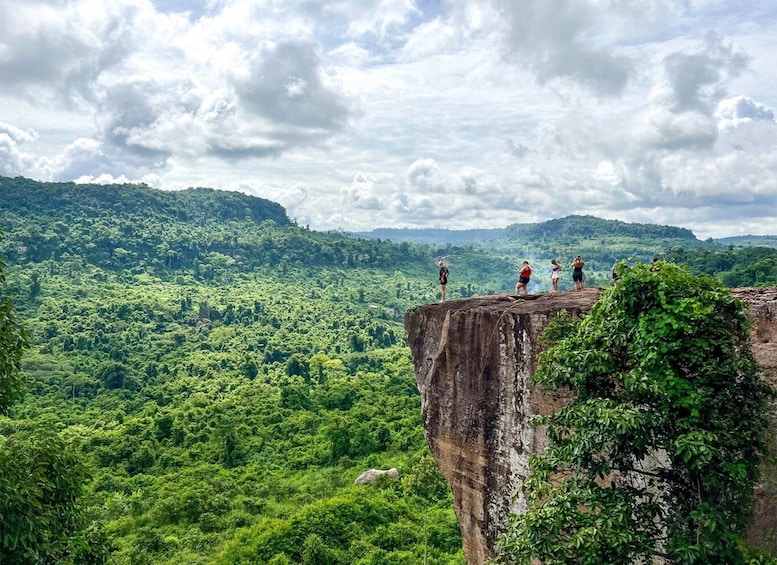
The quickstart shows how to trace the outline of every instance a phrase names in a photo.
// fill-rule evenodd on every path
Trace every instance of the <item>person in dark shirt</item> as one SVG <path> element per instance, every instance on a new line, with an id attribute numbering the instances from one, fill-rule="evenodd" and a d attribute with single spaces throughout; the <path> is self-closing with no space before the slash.
<path id="1" fill-rule="evenodd" d="M 580 255 L 577 255 L 571 264 L 573 271 L 572 276 L 576 292 L 584 289 L 583 276 L 583 268 L 585 264 L 582 259 Z"/>
<path id="2" fill-rule="evenodd" d="M 441 288 L 441 301 L 445 301 L 446 297 L 446 288 L 449 272 L 448 268 L 445 265 L 444 261 L 439 261 L 439 281 Z"/>

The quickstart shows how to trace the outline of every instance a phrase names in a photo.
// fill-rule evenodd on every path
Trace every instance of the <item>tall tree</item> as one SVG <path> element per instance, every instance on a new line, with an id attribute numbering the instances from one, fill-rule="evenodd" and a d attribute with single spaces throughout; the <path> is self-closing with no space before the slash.
<path id="1" fill-rule="evenodd" d="M 5 283 L 5 264 L 0 259 L 0 414 L 5 414 L 11 405 L 24 391 L 24 382 L 21 372 L 21 361 L 22 353 L 27 343 L 26 332 L 17 318 L 13 301 Z"/>
<path id="2" fill-rule="evenodd" d="M 549 443 L 546 452 L 531 459 L 532 474 L 523 482 L 528 511 L 511 517 L 510 525 L 498 544 L 502 562 L 530 563 L 535 558 L 546 564 L 628 564 L 662 558 L 676 564 L 743 563 L 738 536 L 747 522 L 764 441 L 768 400 L 774 392 L 760 377 L 750 349 L 748 320 L 743 305 L 713 277 L 693 277 L 685 268 L 659 261 L 655 265 L 618 266 L 619 280 L 580 322 L 564 316 L 550 326 L 548 335 L 555 343 L 541 355 L 535 381 L 553 391 L 572 391 L 574 400 L 556 412 L 536 419 L 535 424 L 546 427 Z"/>

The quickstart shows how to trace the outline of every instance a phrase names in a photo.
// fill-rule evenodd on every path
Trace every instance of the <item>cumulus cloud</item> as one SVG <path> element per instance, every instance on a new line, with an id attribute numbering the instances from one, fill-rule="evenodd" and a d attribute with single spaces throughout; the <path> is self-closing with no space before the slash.
<path id="1" fill-rule="evenodd" d="M 674 98 L 673 111 L 698 111 L 710 115 L 715 105 L 725 94 L 724 79 L 736 77 L 747 68 L 749 57 L 741 51 L 735 50 L 732 45 L 727 45 L 717 33 L 709 32 L 702 49 L 695 53 L 675 52 L 665 58 L 664 63 L 667 76 Z"/>
<path id="2" fill-rule="evenodd" d="M 176 153 L 194 159 L 207 154 L 228 159 L 276 156 L 295 147 L 320 144 L 347 125 L 351 112 L 348 99 L 327 83 L 314 47 L 308 43 L 293 42 L 268 46 L 261 50 L 252 64 L 247 78 L 232 77 L 232 82 L 213 90 L 189 73 L 165 77 L 132 77 L 115 81 L 105 89 L 100 105 L 100 124 L 105 142 L 159 162 Z"/>
<path id="3" fill-rule="evenodd" d="M 15 176 L 23 174 L 31 167 L 34 161 L 33 157 L 24 151 L 23 146 L 31 143 L 38 137 L 38 133 L 34 130 L 23 130 L 7 123 L 0 122 L 0 175 L 9 176 Z"/>
<path id="4" fill-rule="evenodd" d="M 371 175 L 362 173 L 358 173 L 354 178 L 351 184 L 343 189 L 342 194 L 346 201 L 345 203 L 349 208 L 353 208 L 359 210 L 382 210 L 386 208 L 386 204 L 384 195 L 395 188 L 382 182 L 377 178 Z"/>
<path id="5" fill-rule="evenodd" d="M 0 91 L 23 97 L 36 104 L 47 104 L 54 100 L 94 112 L 102 143 L 119 148 L 131 158 L 143 157 L 157 163 L 178 152 L 191 158 L 210 154 L 229 159 L 276 156 L 293 148 L 324 143 L 334 134 L 344 129 L 357 107 L 336 87 L 336 80 L 324 65 L 315 43 L 309 40 L 283 38 L 290 29 L 254 26 L 241 41 L 235 41 L 242 28 L 233 24 L 239 19 L 242 26 L 264 19 L 257 5 L 241 1 L 199 7 L 200 19 L 191 22 L 174 10 L 184 7 L 179 2 L 166 2 L 159 13 L 149 3 L 126 0 L 106 4 L 87 0 L 70 0 L 62 7 L 35 0 L 19 5 L 4 3 L 0 8 Z M 278 9 L 279 18 L 294 12 L 286 5 Z M 304 20 L 297 16 L 296 30 L 305 30 Z M 256 37 L 264 29 L 266 37 Z"/>
<path id="6" fill-rule="evenodd" d="M 254 56 L 248 77 L 235 79 L 235 86 L 240 100 L 249 111 L 276 123 L 304 129 L 337 131 L 345 127 L 350 114 L 347 99 L 325 80 L 321 59 L 313 43 L 304 41 L 286 41 L 263 46 Z"/>
<path id="7" fill-rule="evenodd" d="M 4 176 L 16 176 L 24 169 L 23 164 L 22 153 L 20 152 L 16 143 L 7 133 L 0 132 L 0 173 Z"/>
<path id="8" fill-rule="evenodd" d="M 717 138 L 718 131 L 713 120 L 701 113 L 693 111 L 676 113 L 665 107 L 653 107 L 646 110 L 642 116 L 642 123 L 638 124 L 639 129 L 635 131 L 634 137 L 640 145 L 646 148 L 667 150 L 688 148 L 707 147 L 711 146 Z"/>
<path id="9" fill-rule="evenodd" d="M 107 157 L 98 141 L 92 139 L 80 138 L 68 146 L 62 154 L 51 161 L 50 166 L 52 179 L 65 181 L 84 177 L 91 178 L 95 176 L 104 175 L 109 178 L 113 178 L 112 174 L 117 172 L 112 160 Z"/>
<path id="10" fill-rule="evenodd" d="M 625 87 L 634 64 L 628 57 L 618 54 L 611 48 L 599 46 L 593 36 L 600 32 L 598 28 L 603 15 L 600 3 L 590 0 L 493 0 L 496 8 L 503 17 L 506 38 L 505 57 L 517 63 L 525 62 L 532 68 L 541 83 L 560 78 L 570 79 L 588 87 L 599 94 L 612 95 L 621 93 Z"/>
<path id="11" fill-rule="evenodd" d="M 740 126 L 748 124 L 754 121 L 760 121 L 775 122 L 775 115 L 773 109 L 756 102 L 750 98 L 745 96 L 738 96 L 723 100 L 718 104 L 715 116 L 718 120 L 718 128 L 722 130 L 736 128 Z"/>
<path id="12" fill-rule="evenodd" d="M 121 63 L 137 46 L 139 39 L 137 31 L 142 29 L 143 4 L 127 1 L 104 3 L 85 0 L 68 2 L 61 5 L 40 0 L 31 0 L 27 2 L 5 2 L 0 5 L 0 77 L 0 91 L 33 99 L 45 99 L 48 103 L 73 104 L 89 104 L 96 94 L 93 89 L 101 74 Z"/>
<path id="13" fill-rule="evenodd" d="M 373 35 L 381 39 L 385 39 L 398 30 L 401 30 L 411 17 L 419 12 L 415 0 L 362 0 L 357 2 L 344 2 L 339 7 L 349 22 L 348 27 L 348 32 L 351 37 L 360 37 L 366 35 Z"/>
<path id="14" fill-rule="evenodd" d="M 416 160 L 408 169 L 407 174 L 407 181 L 412 191 L 420 193 L 426 193 L 445 192 L 445 182 L 438 165 L 433 159 L 427 158 Z"/>

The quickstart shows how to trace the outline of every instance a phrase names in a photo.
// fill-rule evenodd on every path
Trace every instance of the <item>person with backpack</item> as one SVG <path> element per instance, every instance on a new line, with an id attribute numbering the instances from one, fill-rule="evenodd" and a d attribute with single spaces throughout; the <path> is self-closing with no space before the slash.
<path id="1" fill-rule="evenodd" d="M 520 269 L 519 270 L 519 279 L 516 285 L 515 290 L 516 295 L 520 295 L 520 291 L 522 288 L 526 296 L 528 294 L 528 286 L 530 279 L 532 270 L 528 261 L 524 260 Z"/>
<path id="2" fill-rule="evenodd" d="M 441 288 L 441 302 L 446 300 L 446 288 L 449 271 L 445 265 L 444 261 L 439 261 L 439 281 Z"/>

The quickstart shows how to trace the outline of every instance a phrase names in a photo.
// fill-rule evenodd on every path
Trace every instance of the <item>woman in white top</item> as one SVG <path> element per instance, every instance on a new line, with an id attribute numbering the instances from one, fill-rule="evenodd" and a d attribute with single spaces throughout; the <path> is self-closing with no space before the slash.
<path id="1" fill-rule="evenodd" d="M 558 282 L 560 277 L 561 267 L 555 259 L 551 259 L 551 274 L 552 292 L 557 294 L 558 290 Z"/>

